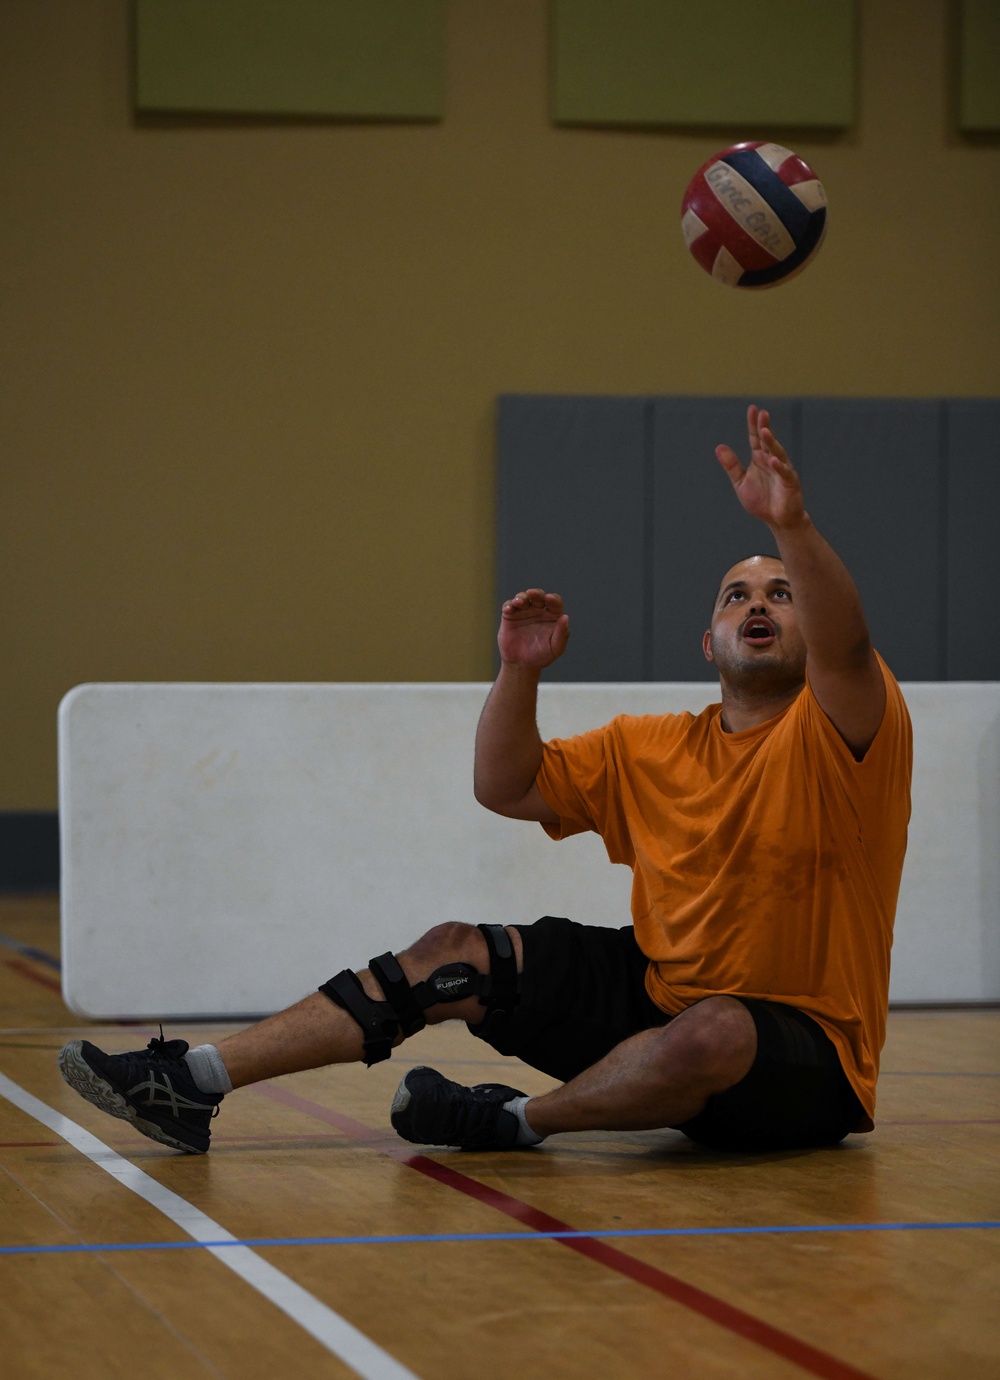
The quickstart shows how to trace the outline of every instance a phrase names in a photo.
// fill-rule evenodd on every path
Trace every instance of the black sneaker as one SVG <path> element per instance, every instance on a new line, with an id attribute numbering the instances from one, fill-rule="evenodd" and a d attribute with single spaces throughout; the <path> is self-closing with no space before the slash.
<path id="1" fill-rule="evenodd" d="M 456 1146 L 464 1150 L 496 1150 L 516 1148 L 519 1123 L 517 1116 L 502 1104 L 525 1095 L 513 1088 L 498 1084 L 483 1084 L 467 1087 L 453 1082 L 429 1067 L 416 1067 L 405 1075 L 393 1100 L 391 1111 L 391 1123 L 400 1136 L 415 1143 Z"/>
<path id="2" fill-rule="evenodd" d="M 211 1123 L 223 1096 L 199 1091 L 183 1058 L 190 1047 L 186 1041 L 153 1038 L 145 1050 L 115 1055 L 106 1054 L 88 1041 L 70 1041 L 59 1054 L 59 1065 L 63 1078 L 89 1102 L 113 1116 L 127 1120 L 143 1134 L 163 1144 L 193 1154 L 205 1153 L 209 1149 Z"/>

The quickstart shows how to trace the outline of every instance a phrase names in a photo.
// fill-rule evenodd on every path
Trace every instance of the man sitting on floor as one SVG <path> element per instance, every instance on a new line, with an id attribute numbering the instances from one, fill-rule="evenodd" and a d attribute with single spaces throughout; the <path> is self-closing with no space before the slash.
<path id="1" fill-rule="evenodd" d="M 59 1056 L 63 1075 L 86 1099 L 161 1143 L 197 1154 L 209 1149 L 210 1123 L 224 1094 L 254 1081 L 334 1063 L 381 1060 L 424 1024 L 459 1019 L 491 1046 L 563 1081 L 560 1087 L 532 1099 L 503 1084 L 463 1087 L 424 1067 L 410 1070 L 393 1100 L 391 1123 L 409 1141 L 474 1149 L 509 1149 L 537 1144 L 554 1132 L 672 1127 L 713 1148 L 748 1150 L 824 1145 L 872 1128 L 879 1054 L 884 1040 L 893 920 L 906 842 L 912 753 L 909 719 L 898 685 L 871 645 L 858 592 L 842 562 L 813 526 L 804 507 L 800 483 L 763 410 L 748 409 L 751 460 L 746 469 L 727 445 L 716 451 L 745 510 L 769 526 L 782 558 L 751 556 L 723 577 L 703 646 L 719 673 L 723 700 L 697 715 L 624 716 L 581 736 L 542 744 L 534 720 L 539 676 L 566 648 L 569 624 L 558 595 L 530 589 L 504 603 L 499 636 L 502 665 L 476 731 L 476 799 L 500 815 L 539 822 L 556 840 L 589 829 L 601 834 L 611 860 L 633 867 L 632 925 L 612 930 L 548 916 L 530 925 L 440 924 L 399 955 L 383 954 L 358 974 L 345 969 L 297 1004 L 213 1046 L 154 1039 L 145 1051 L 108 1056 L 87 1041 L 72 1041 Z"/>

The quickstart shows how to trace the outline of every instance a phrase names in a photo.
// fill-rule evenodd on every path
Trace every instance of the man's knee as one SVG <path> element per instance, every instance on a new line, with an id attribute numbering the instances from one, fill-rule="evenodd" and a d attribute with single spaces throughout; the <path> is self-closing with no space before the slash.
<path id="1" fill-rule="evenodd" d="M 399 956 L 388 952 L 370 960 L 369 968 L 359 974 L 345 969 L 320 987 L 320 991 L 354 1018 L 363 1032 L 364 1061 L 370 1065 L 389 1057 L 392 1047 L 427 1024 L 451 1018 L 465 1020 L 476 1035 L 484 1033 L 493 1018 L 511 1010 L 518 1000 L 517 955 L 507 930 L 499 925 L 472 926 L 458 921 L 435 926 Z"/>
<path id="2" fill-rule="evenodd" d="M 735 998 L 720 996 L 705 999 L 688 1008 L 663 1028 L 665 1050 L 669 1050 L 669 1056 L 690 1078 L 692 1082 L 704 1087 L 709 1094 L 721 1092 L 737 1083 L 749 1072 L 756 1056 L 757 1046 L 756 1027 L 748 1008 Z"/>
<path id="3" fill-rule="evenodd" d="M 427 977 L 433 967 L 450 962 L 467 962 L 485 972 L 489 962 L 489 953 L 483 933 L 476 925 L 457 921 L 449 921 L 434 926 L 398 955 L 401 964 L 412 982 Z"/>
<path id="4" fill-rule="evenodd" d="M 494 924 L 474 925 L 461 922 L 447 922 L 434 927 L 398 957 L 411 983 L 423 983 L 426 1020 L 432 1025 L 448 1019 L 464 1020 L 474 1034 L 484 1037 L 494 1020 L 513 1010 L 519 1000 L 520 945 L 506 927 Z M 431 1000 L 435 988 L 440 999 L 436 1002 Z"/>

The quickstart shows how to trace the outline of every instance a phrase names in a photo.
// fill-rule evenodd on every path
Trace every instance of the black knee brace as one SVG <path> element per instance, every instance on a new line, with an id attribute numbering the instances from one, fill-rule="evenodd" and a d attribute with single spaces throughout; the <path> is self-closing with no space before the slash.
<path id="1" fill-rule="evenodd" d="M 412 987 L 392 952 L 373 958 L 368 965 L 382 988 L 386 1000 L 378 1002 L 368 996 L 354 971 L 345 969 L 317 989 L 346 1011 L 360 1024 L 364 1039 L 364 1061 L 369 1067 L 390 1057 L 394 1040 L 401 1031 L 405 1038 L 422 1029 L 426 1023 L 424 1011 L 433 1005 L 460 1001 L 475 995 L 486 1006 L 485 1019 L 469 1031 L 482 1037 L 497 1015 L 513 1009 L 518 995 L 517 973 L 512 944 L 502 925 L 481 925 L 490 954 L 490 973 L 482 974 L 470 964 L 458 962 L 439 967 L 425 980 Z"/>
<path id="2" fill-rule="evenodd" d="M 482 924 L 477 927 L 484 933 L 490 955 L 490 972 L 481 979 L 480 998 L 486 1008 L 482 1021 L 475 1025 L 468 1025 L 469 1032 L 479 1038 L 486 1038 L 504 1016 L 511 1013 L 518 1004 L 520 987 L 515 954 L 511 940 L 505 928 L 501 925 Z"/>

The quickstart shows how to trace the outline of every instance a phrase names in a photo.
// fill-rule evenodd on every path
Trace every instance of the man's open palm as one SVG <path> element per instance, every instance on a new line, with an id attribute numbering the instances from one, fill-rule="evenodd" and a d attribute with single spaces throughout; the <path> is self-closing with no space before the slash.
<path id="1" fill-rule="evenodd" d="M 752 405 L 748 410 L 748 425 L 751 459 L 746 470 L 735 453 L 727 444 L 716 447 L 716 455 L 729 477 L 744 509 L 752 516 L 760 519 L 773 528 L 790 527 L 798 524 L 805 515 L 800 481 L 786 453 L 771 431 L 769 413 Z"/>
<path id="2" fill-rule="evenodd" d="M 503 604 L 498 641 L 501 656 L 504 662 L 542 669 L 556 660 L 565 649 L 569 637 L 568 617 L 563 611 L 563 604 L 561 596 L 535 588 L 520 593 Z"/>

